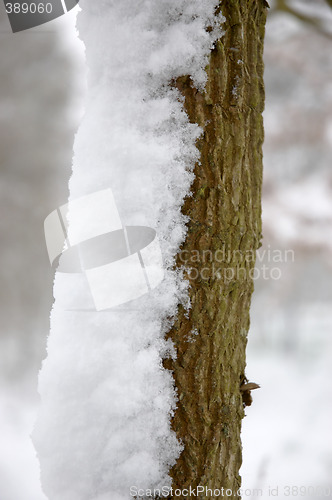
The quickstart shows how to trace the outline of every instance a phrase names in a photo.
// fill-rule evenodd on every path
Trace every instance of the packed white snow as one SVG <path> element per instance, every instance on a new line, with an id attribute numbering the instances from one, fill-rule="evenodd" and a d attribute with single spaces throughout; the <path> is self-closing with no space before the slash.
<path id="1" fill-rule="evenodd" d="M 169 470 L 179 457 L 181 446 L 170 426 L 170 419 L 176 404 L 176 394 L 172 374 L 162 368 L 162 357 L 175 354 L 173 346 L 163 339 L 180 301 L 187 303 L 187 284 L 171 268 L 178 249 L 186 234 L 186 218 L 180 213 L 184 198 L 190 191 L 195 163 L 199 158 L 195 143 L 201 132 L 198 126 L 190 123 L 184 110 L 181 95 L 170 84 L 176 77 L 189 74 L 196 88 L 203 89 L 206 79 L 205 68 L 211 48 L 221 33 L 222 17 L 214 15 L 218 0 L 82 0 L 78 23 L 79 34 L 86 46 L 88 81 L 85 115 L 75 140 L 73 173 L 70 182 L 70 200 L 111 187 L 123 225 L 145 225 L 156 230 L 164 257 L 165 278 L 159 287 L 141 298 L 111 310 L 97 312 L 90 309 L 72 310 L 73 299 L 85 295 L 84 282 L 71 274 L 56 274 L 54 291 L 55 301 L 51 316 L 51 331 L 48 343 L 48 356 L 42 367 L 39 386 L 41 406 L 33 437 L 40 461 L 43 488 L 49 500 L 117 500 L 130 498 L 130 486 L 146 489 L 171 485 Z"/>

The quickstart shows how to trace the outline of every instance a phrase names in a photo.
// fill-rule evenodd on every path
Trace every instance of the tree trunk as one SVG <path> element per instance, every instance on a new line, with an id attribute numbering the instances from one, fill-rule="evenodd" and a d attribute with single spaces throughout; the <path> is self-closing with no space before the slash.
<path id="1" fill-rule="evenodd" d="M 185 97 L 185 106 L 191 121 L 199 124 L 205 130 L 198 145 L 201 152 L 201 162 L 196 167 L 196 177 L 192 189 L 193 196 L 186 200 L 183 211 L 190 218 L 188 235 L 178 258 L 178 266 L 185 265 L 191 268 L 188 277 L 191 284 L 190 294 L 192 306 L 188 314 L 181 306 L 176 323 L 169 334 L 177 349 L 177 359 L 164 361 L 165 367 L 173 370 L 179 398 L 178 407 L 172 422 L 173 428 L 185 446 L 181 456 L 171 472 L 174 488 L 193 488 L 199 485 L 214 489 L 227 488 L 232 490 L 234 498 L 241 483 L 239 472 L 242 459 L 240 434 L 244 408 L 240 387 L 245 375 L 245 354 L 249 324 L 249 311 L 253 285 L 253 273 L 255 254 L 261 239 L 261 202 L 263 123 L 262 114 L 264 103 L 263 64 L 262 57 L 267 3 L 262 0 L 223 0 L 220 7 L 226 19 L 224 26 L 225 33 L 211 54 L 206 91 L 202 94 L 193 87 L 189 77 L 180 78 L 176 84 Z M 204 493 L 197 498 L 212 498 Z"/>

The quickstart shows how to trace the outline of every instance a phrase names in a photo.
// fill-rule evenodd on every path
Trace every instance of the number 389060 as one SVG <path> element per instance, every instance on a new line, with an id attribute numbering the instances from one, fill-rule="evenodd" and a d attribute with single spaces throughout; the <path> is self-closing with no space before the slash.
<path id="1" fill-rule="evenodd" d="M 39 14 L 46 13 L 50 14 L 52 11 L 52 3 L 31 3 L 29 4 L 25 2 L 21 3 L 16 2 L 14 3 L 6 3 L 5 5 L 7 14 L 28 14 L 28 13 L 32 14 L 39 13 Z"/>

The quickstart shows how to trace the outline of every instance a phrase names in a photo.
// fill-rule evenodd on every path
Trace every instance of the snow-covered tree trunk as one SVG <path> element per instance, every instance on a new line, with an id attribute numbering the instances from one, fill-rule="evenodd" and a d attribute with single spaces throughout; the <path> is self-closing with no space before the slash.
<path id="1" fill-rule="evenodd" d="M 187 76 L 178 80 L 178 87 L 186 98 L 185 106 L 191 121 L 204 127 L 204 134 L 199 143 L 201 162 L 195 167 L 195 180 L 192 188 L 193 196 L 186 200 L 183 211 L 190 218 L 188 234 L 178 260 L 179 266 L 185 262 L 192 267 L 190 296 L 192 306 L 189 317 L 183 308 L 169 337 L 174 341 L 178 359 L 164 363 L 173 370 L 179 397 L 178 407 L 173 422 L 173 428 L 184 443 L 184 450 L 172 471 L 174 486 L 179 488 L 202 485 L 213 489 L 223 487 L 237 491 L 240 485 L 239 469 L 241 464 L 241 420 L 244 415 L 240 386 L 245 373 L 245 353 L 249 323 L 249 310 L 253 285 L 252 281 L 254 261 L 250 258 L 261 243 L 261 198 L 264 89 L 263 80 L 263 50 L 266 9 L 266 2 L 259 0 L 239 0 L 230 2 L 225 0 L 220 5 L 226 20 L 223 26 L 225 33 L 214 49 L 207 69 L 208 79 L 205 93 L 197 92 Z"/>
<path id="2" fill-rule="evenodd" d="M 172 474 L 176 488 L 199 485 L 238 488 L 241 457 L 240 429 L 243 410 L 240 389 L 244 376 L 246 339 L 249 323 L 249 305 L 253 286 L 250 273 L 261 236 L 260 217 L 262 118 L 263 101 L 262 60 L 265 8 L 263 0 L 239 0 L 220 2 L 216 0 L 82 0 L 78 26 L 87 50 L 88 84 L 85 115 L 75 140 L 73 174 L 71 178 L 67 232 L 65 207 L 52 213 L 47 224 L 65 237 L 68 251 L 78 251 L 78 273 L 56 273 L 48 352 L 40 376 L 41 407 L 33 438 L 40 459 L 43 488 L 49 500 L 128 500 L 139 487 L 142 492 L 170 486 Z M 158 284 L 153 271 L 157 267 L 158 241 L 163 259 L 163 281 Z M 192 268 L 188 284 L 182 264 Z M 251 259 L 243 263 L 240 253 L 251 252 Z M 235 273 L 241 267 L 241 277 Z"/>

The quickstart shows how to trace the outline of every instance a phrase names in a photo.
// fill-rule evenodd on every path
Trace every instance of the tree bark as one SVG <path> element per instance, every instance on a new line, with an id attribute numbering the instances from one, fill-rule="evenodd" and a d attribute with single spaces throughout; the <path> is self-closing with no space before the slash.
<path id="1" fill-rule="evenodd" d="M 239 472 L 242 460 L 240 432 L 244 409 L 240 388 L 245 376 L 245 354 L 249 324 L 249 311 L 253 285 L 252 277 L 255 255 L 261 239 L 261 202 L 263 126 L 262 113 L 264 105 L 263 65 L 262 59 L 267 2 L 260 0 L 224 0 L 219 4 L 227 22 L 223 26 L 226 34 L 216 43 L 207 69 L 208 81 L 204 94 L 196 90 L 188 77 L 179 78 L 177 85 L 185 98 L 185 106 L 191 121 L 199 124 L 205 130 L 198 144 L 202 160 L 196 167 L 192 196 L 186 200 L 183 211 L 190 218 L 187 237 L 178 258 L 178 267 L 184 264 L 192 268 L 187 273 L 190 283 L 191 308 L 188 314 L 181 306 L 176 323 L 169 334 L 177 350 L 177 360 L 166 360 L 164 366 L 173 371 L 179 399 L 172 426 L 184 445 L 184 451 L 171 472 L 174 488 L 205 486 L 212 489 L 229 488 L 235 498 L 241 483 Z M 204 493 L 197 498 L 214 498 Z"/>

